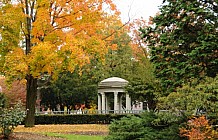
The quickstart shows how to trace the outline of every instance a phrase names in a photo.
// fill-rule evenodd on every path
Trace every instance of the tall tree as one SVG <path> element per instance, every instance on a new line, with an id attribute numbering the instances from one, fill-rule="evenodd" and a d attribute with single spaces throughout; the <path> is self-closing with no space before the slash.
<path id="1" fill-rule="evenodd" d="M 107 15 L 101 8 L 106 5 L 117 14 L 115 6 L 111 0 L 89 0 L 85 1 L 79 0 L 49 0 L 51 1 L 43 0 L 17 0 L 19 1 L 10 0 L 8 1 L 1 1 L 0 23 L 1 27 L 0 31 L 1 37 L 1 54 L 0 61 L 3 68 L 0 69 L 3 74 L 11 80 L 19 78 L 20 79 L 25 78 L 27 82 L 26 87 L 27 92 L 26 101 L 27 116 L 25 120 L 25 126 L 28 127 L 34 126 L 35 105 L 37 89 L 38 85 L 37 84 L 38 79 L 45 73 L 50 75 L 54 78 L 57 77 L 59 72 L 64 71 L 69 71 L 73 72 L 75 66 L 85 64 L 93 54 L 97 54 L 98 58 L 102 58 L 105 51 L 106 45 L 104 39 L 108 37 L 101 35 L 100 32 L 105 26 L 108 21 L 106 19 Z"/>
<path id="2" fill-rule="evenodd" d="M 217 19 L 218 11 L 218 5 L 217 0 L 211 0 L 207 1 L 203 0 L 164 0 L 163 4 L 160 8 L 160 13 L 155 16 L 152 21 L 153 22 L 152 26 L 141 29 L 142 35 L 150 49 L 151 60 L 155 66 L 155 72 L 158 78 L 160 78 L 162 84 L 167 94 L 171 91 L 175 91 L 176 87 L 180 86 L 183 83 L 187 82 L 192 77 L 198 78 L 200 79 L 205 76 L 214 77 L 217 75 L 218 69 L 218 48 L 217 44 L 218 40 L 218 17 Z"/>
<path id="3" fill-rule="evenodd" d="M 64 105 L 64 104 L 69 106 L 72 105 L 73 107 L 77 104 L 86 104 L 86 107 L 90 105 L 91 102 L 97 100 L 96 91 L 97 93 L 97 84 L 95 81 L 94 77 L 87 67 L 87 65 L 86 65 L 82 67 L 82 72 L 77 68 L 75 69 L 73 73 L 68 72 L 64 72 L 60 74 L 58 79 L 50 84 L 47 88 L 43 88 L 40 90 L 42 97 L 41 104 L 47 105 L 48 106 L 50 104 L 52 108 L 55 108 L 57 104 Z"/>
<path id="4" fill-rule="evenodd" d="M 133 54 L 131 46 L 131 39 L 129 35 L 128 34 L 128 29 L 125 23 L 123 26 L 123 23 L 118 18 L 114 16 L 111 16 L 107 19 L 111 21 L 102 32 L 107 37 L 106 42 L 107 45 L 110 46 L 107 51 L 104 61 L 99 61 L 99 59 L 93 59 L 91 62 L 93 67 L 92 71 L 98 80 L 102 80 L 106 78 L 114 76 L 123 78 L 128 80 L 129 75 L 132 73 L 132 67 L 131 69 Z"/>

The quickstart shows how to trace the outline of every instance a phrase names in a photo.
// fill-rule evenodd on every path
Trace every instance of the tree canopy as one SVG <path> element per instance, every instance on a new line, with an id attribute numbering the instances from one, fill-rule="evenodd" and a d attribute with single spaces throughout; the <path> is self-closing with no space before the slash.
<path id="1" fill-rule="evenodd" d="M 218 107 L 217 100 L 218 102 L 218 76 L 214 78 L 205 77 L 200 83 L 199 83 L 197 79 L 193 79 L 188 83 L 179 88 L 178 87 L 176 92 L 174 92 L 170 93 L 167 97 L 163 97 L 159 99 L 159 104 L 161 109 L 162 108 L 167 109 L 175 111 L 184 111 L 184 114 L 188 116 L 193 115 L 205 115 L 205 113 L 208 115 L 215 114 L 218 112 L 216 108 Z"/>
<path id="2" fill-rule="evenodd" d="M 35 106 L 37 87 L 37 82 L 38 78 L 42 77 L 45 73 L 50 75 L 54 78 L 57 78 L 59 73 L 63 71 L 68 71 L 73 72 L 75 67 L 84 65 L 85 63 L 89 63 L 89 59 L 94 55 L 100 59 L 102 59 L 108 47 L 105 40 L 109 37 L 102 33 L 110 21 L 108 18 L 108 14 L 103 10 L 103 6 L 107 6 L 109 11 L 110 9 L 114 15 L 118 14 L 116 7 L 111 0 L 89 0 L 85 1 L 79 0 L 53 0 L 49 1 L 43 0 L 20 0 L 18 1 L 11 0 L 7 1 L 1 1 L 0 10 L 0 27 L 1 25 L 0 33 L 1 37 L 0 42 L 0 67 L 1 65 L 0 71 L 11 81 L 15 79 L 27 79 L 27 98 L 26 103 L 27 107 L 27 116 L 25 122 L 25 126 L 34 126 L 34 120 Z"/>
<path id="3" fill-rule="evenodd" d="M 153 24 L 145 28 L 141 29 L 142 36 L 146 41 L 147 46 L 149 46 L 150 52 L 151 61 L 154 63 L 156 76 L 161 79 L 162 85 L 167 92 L 174 91 L 176 87 L 181 86 L 181 84 L 187 82 L 190 78 L 194 77 L 200 79 L 205 76 L 214 77 L 217 75 L 218 69 L 218 49 L 217 44 L 218 40 L 218 18 L 217 20 L 218 10 L 217 1 L 215 0 L 206 1 L 204 0 L 193 1 L 189 0 L 184 1 L 182 0 L 164 0 L 163 4 L 160 8 L 160 12 L 152 20 Z"/>

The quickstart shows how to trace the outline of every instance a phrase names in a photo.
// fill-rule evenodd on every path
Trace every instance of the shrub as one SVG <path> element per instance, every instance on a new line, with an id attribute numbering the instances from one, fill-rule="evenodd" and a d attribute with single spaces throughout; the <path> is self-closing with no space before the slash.
<path id="1" fill-rule="evenodd" d="M 180 130 L 181 137 L 182 136 L 186 137 L 191 140 L 197 139 L 195 140 L 202 140 L 209 139 L 213 140 L 218 139 L 218 133 L 214 130 L 213 130 L 211 125 L 210 125 L 208 120 L 204 117 L 206 116 L 202 116 L 197 118 L 196 117 L 188 121 L 187 124 L 186 128 L 184 127 L 183 126 Z"/>
<path id="2" fill-rule="evenodd" d="M 21 102 L 18 102 L 14 107 L 8 108 L 4 108 L 0 107 L 0 127 L 2 134 L 5 137 L 3 138 L 8 138 L 11 133 L 12 133 L 16 126 L 17 127 L 24 119 L 25 115 L 25 111 L 22 110 Z"/>
<path id="3" fill-rule="evenodd" d="M 104 139 L 107 140 L 130 140 L 134 139 L 149 140 L 159 139 L 170 140 L 178 140 L 182 139 L 179 135 L 179 124 L 181 123 L 181 119 L 176 119 L 179 118 L 172 114 L 168 113 L 162 113 L 160 114 L 152 112 L 145 112 L 145 113 L 138 116 L 133 116 L 133 115 L 121 118 L 120 120 L 114 120 L 109 126 L 109 135 Z"/>
<path id="4" fill-rule="evenodd" d="M 71 114 L 54 114 L 50 115 L 46 114 L 47 115 L 41 115 L 35 116 L 35 122 L 36 126 L 38 124 L 110 124 L 113 119 L 118 120 L 116 119 L 120 119 L 122 117 L 127 116 L 125 115 L 107 114 Z"/>
<path id="5" fill-rule="evenodd" d="M 104 139 L 109 140 L 133 140 L 139 138 L 143 138 L 144 134 L 143 130 L 144 128 L 143 124 L 143 120 L 139 117 L 131 115 L 130 115 L 126 117 L 123 117 L 120 121 L 116 120 L 115 119 L 109 127 L 109 136 L 108 136 Z"/>

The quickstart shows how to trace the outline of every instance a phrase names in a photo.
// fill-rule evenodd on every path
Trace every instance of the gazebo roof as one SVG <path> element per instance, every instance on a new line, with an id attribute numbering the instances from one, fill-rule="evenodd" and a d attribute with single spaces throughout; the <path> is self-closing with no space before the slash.
<path id="1" fill-rule="evenodd" d="M 128 84 L 128 81 L 124 79 L 117 77 L 113 77 L 105 79 L 99 83 L 99 88 L 111 88 L 109 87 L 114 88 L 122 88 Z"/>

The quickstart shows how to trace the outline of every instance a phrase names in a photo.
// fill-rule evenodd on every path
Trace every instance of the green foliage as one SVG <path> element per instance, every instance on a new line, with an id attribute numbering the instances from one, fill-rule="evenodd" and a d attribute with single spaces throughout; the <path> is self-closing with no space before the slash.
<path id="1" fill-rule="evenodd" d="M 193 79 L 190 83 L 184 84 L 181 88 L 177 88 L 177 92 L 173 92 L 171 93 L 166 97 L 160 98 L 160 102 L 159 103 L 161 107 L 162 108 L 176 111 L 183 110 L 186 115 L 198 115 L 203 113 L 207 113 L 207 115 L 216 114 L 218 111 L 217 109 L 218 105 L 217 100 L 218 102 L 218 76 L 214 78 L 211 78 L 207 77 L 199 82 L 197 81 L 199 80 Z"/>
<path id="2" fill-rule="evenodd" d="M 217 18 L 218 11 L 217 4 L 217 0 L 212 0 L 208 1 L 202 0 L 195 1 L 189 0 L 178 0 L 174 1 L 170 0 L 164 0 L 164 4 L 160 8 L 160 14 L 156 15 L 153 19 L 153 25 L 141 30 L 142 36 L 146 41 L 150 49 L 151 61 L 154 63 L 156 76 L 161 79 L 161 84 L 164 88 L 165 92 L 169 93 L 176 90 L 176 87 L 180 86 L 184 83 L 189 82 L 190 78 L 201 78 L 205 76 L 211 77 L 215 77 L 218 71 L 218 65 L 217 48 L 218 36 L 217 27 L 218 29 Z"/>
<path id="3" fill-rule="evenodd" d="M 152 140 L 157 139 L 172 140 L 177 140 L 181 139 L 179 136 L 179 125 L 182 121 L 181 122 L 182 118 L 179 117 L 172 114 L 164 113 L 158 114 L 160 113 L 147 112 L 139 116 L 129 116 L 121 118 L 121 120 L 116 120 L 111 123 L 109 127 L 109 135 L 104 139 L 109 140 L 130 140 L 135 139 Z"/>
<path id="4" fill-rule="evenodd" d="M 119 121 L 115 121 L 110 125 L 109 130 L 109 136 L 105 139 L 108 140 L 131 140 L 139 138 L 142 138 L 144 134 L 142 130 L 143 130 L 142 119 L 138 117 L 134 116 L 127 116 L 129 117 L 124 117 Z"/>
<path id="5" fill-rule="evenodd" d="M 108 114 L 82 114 L 64 115 L 59 114 L 55 115 L 56 114 L 52 115 L 41 115 L 35 116 L 35 124 L 110 124 L 112 120 L 118 120 L 122 117 L 127 116 L 124 114 L 125 115 Z"/>
<path id="6" fill-rule="evenodd" d="M 7 100 L 3 92 L 2 94 L 0 91 L 0 108 L 5 108 L 6 106 Z"/>
<path id="7" fill-rule="evenodd" d="M 131 39 L 129 35 L 125 32 L 121 34 L 116 34 L 115 39 L 110 43 L 114 44 L 118 44 L 116 49 L 109 49 L 105 57 L 105 61 L 104 62 L 96 60 L 97 62 L 92 64 L 94 67 L 92 71 L 95 71 L 94 75 L 100 80 L 102 80 L 109 77 L 118 77 L 128 80 L 126 81 L 131 81 L 137 78 L 139 78 L 143 80 L 148 82 L 152 81 L 153 75 L 153 67 L 150 62 L 147 56 L 141 54 L 137 54 L 137 58 L 133 57 L 135 52 L 134 47 L 131 46 Z"/>
<path id="8" fill-rule="evenodd" d="M 8 108 L 0 108 L 0 127 L 2 134 L 5 138 L 8 138 L 11 133 L 12 133 L 16 126 L 17 127 L 24 119 L 25 115 L 25 111 L 23 110 L 20 102 L 18 102 L 14 107 Z"/>
<path id="9" fill-rule="evenodd" d="M 129 41 L 131 40 L 128 40 L 128 42 L 120 43 L 119 44 L 119 40 L 115 40 L 114 43 L 118 43 L 116 44 L 118 45 L 116 50 L 109 49 L 108 52 L 105 57 L 105 62 L 97 62 L 96 68 L 92 70 L 94 70 L 96 75 L 96 77 L 100 77 L 98 79 L 102 80 L 109 77 L 118 77 L 123 78 L 127 80 L 129 80 L 131 75 L 133 74 L 133 65 L 134 61 L 132 60 L 133 56 L 131 47 L 128 45 Z M 126 38 L 128 38 L 127 35 Z"/>
<path id="10" fill-rule="evenodd" d="M 157 99 L 159 95 L 160 91 L 159 93 L 157 86 L 156 88 L 155 83 L 152 84 L 152 83 L 145 82 L 145 84 L 142 80 L 138 79 L 140 80 L 134 79 L 136 80 L 130 81 L 130 83 L 125 88 L 126 91 L 130 94 L 131 98 L 133 101 L 142 102 L 146 101 L 146 102 L 148 105 L 148 109 L 155 110 L 156 108 Z"/>
<path id="11" fill-rule="evenodd" d="M 48 87 L 44 88 L 41 89 L 42 96 L 42 100 L 40 104 L 51 105 L 53 109 L 58 104 L 70 105 L 74 106 L 79 103 L 79 104 L 83 104 L 84 102 L 87 106 L 88 105 L 92 102 L 90 101 L 95 101 L 96 97 L 97 88 L 97 84 L 92 73 L 89 72 L 89 68 L 86 67 L 88 66 L 84 66 L 80 71 L 78 67 L 73 73 L 67 72 L 61 73 L 56 81 L 50 83 Z M 80 74 L 81 70 L 83 72 Z"/>

